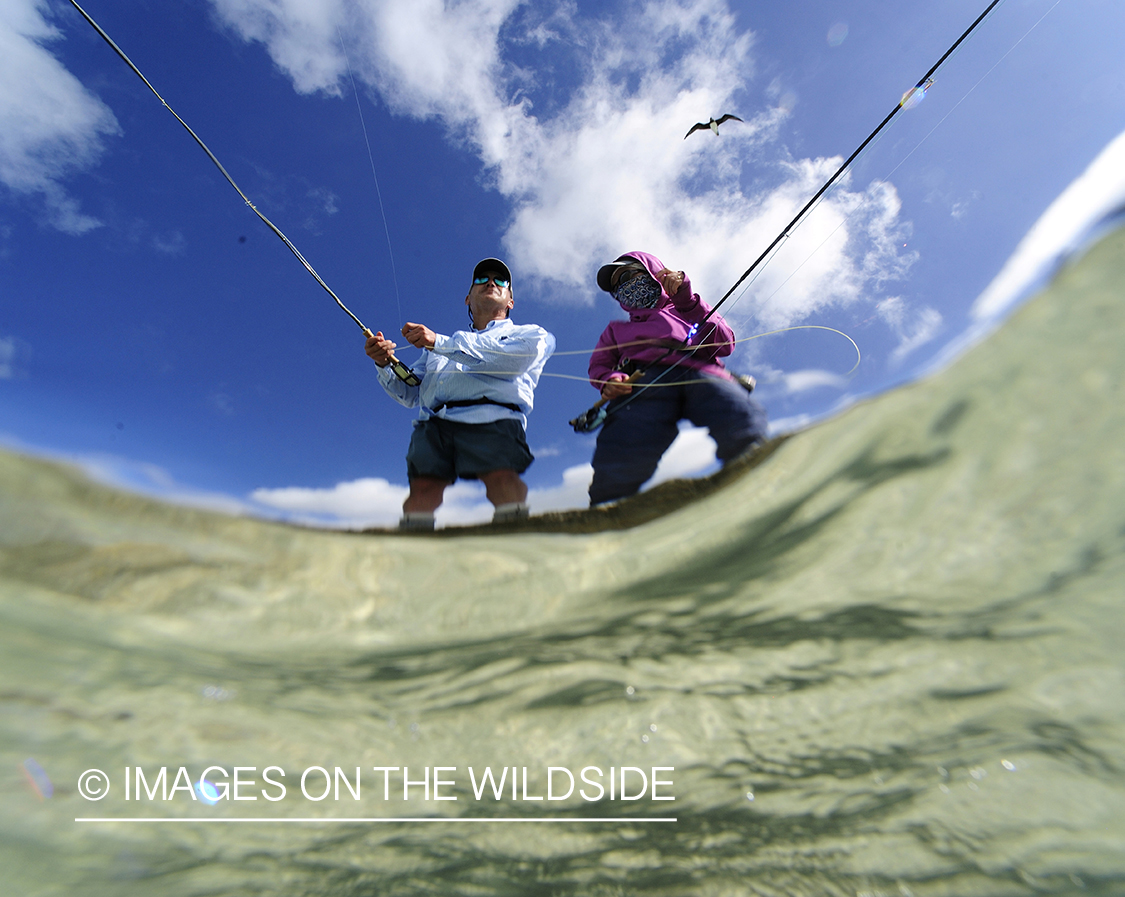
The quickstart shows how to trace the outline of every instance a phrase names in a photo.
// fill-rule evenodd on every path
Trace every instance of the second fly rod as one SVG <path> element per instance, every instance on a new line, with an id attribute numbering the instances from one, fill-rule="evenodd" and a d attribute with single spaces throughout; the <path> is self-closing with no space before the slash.
<path id="1" fill-rule="evenodd" d="M 669 348 L 656 362 L 650 362 L 650 366 L 677 352 L 689 356 L 702 346 L 690 344 L 696 333 L 708 333 L 703 326 L 732 295 L 737 289 L 770 255 L 777 246 L 789 236 L 821 198 L 837 181 L 861 153 L 899 112 L 926 92 L 933 83 L 933 75 L 940 67 L 973 32 L 1002 0 L 991 0 L 987 7 L 917 82 L 915 86 L 905 92 L 898 103 L 817 191 L 698 324 L 694 325 L 685 343 L 676 349 Z M 615 409 L 610 408 L 607 400 L 603 399 L 570 422 L 576 432 L 589 432 L 598 428 Z M 640 394 L 635 392 L 616 407 L 621 407 Z M 645 372 L 639 371 L 629 378 L 630 384 Z M 642 391 L 646 384 L 640 384 Z"/>
<path id="2" fill-rule="evenodd" d="M 918 81 L 914 87 L 906 91 L 898 103 L 840 166 L 836 171 L 808 201 L 735 283 L 720 299 L 704 319 L 705 321 L 718 310 L 744 281 L 801 222 L 804 217 L 850 166 L 853 162 L 895 116 L 913 100 L 922 95 L 932 86 L 934 73 L 973 32 L 1002 0 L 993 0 L 976 19 Z"/>

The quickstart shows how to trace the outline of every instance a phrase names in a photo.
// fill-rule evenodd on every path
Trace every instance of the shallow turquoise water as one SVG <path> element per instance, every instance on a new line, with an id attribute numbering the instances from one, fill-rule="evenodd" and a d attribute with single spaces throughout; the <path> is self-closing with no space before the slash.
<path id="1" fill-rule="evenodd" d="M 888 394 L 789 440 L 760 467 L 719 494 L 641 528 L 592 536 L 540 535 L 420 539 L 309 532 L 164 506 L 88 483 L 77 473 L 13 455 L 0 456 L 0 782 L 0 893 L 36 895 L 680 894 L 893 895 L 1118 894 L 1125 890 L 1123 587 L 1125 532 L 1125 310 L 1121 301 L 1125 234 L 1112 234 L 991 337 L 937 377 Z M 199 775 L 207 766 L 252 768 L 242 800 L 207 805 L 182 788 L 164 799 L 124 800 L 125 768 Z M 544 801 L 548 766 L 572 771 L 632 767 L 646 774 L 644 798 Z M 310 800 L 300 792 L 302 770 L 340 767 L 352 783 L 360 766 L 361 794 Z M 475 797 L 468 769 L 519 770 L 521 788 Z M 90 802 L 77 793 L 80 774 L 93 767 L 109 774 L 110 794 Z M 40 801 L 20 770 L 30 756 L 52 777 L 54 797 Z M 408 767 L 411 781 L 441 776 L 440 802 L 374 767 Z M 270 765 L 285 769 L 286 798 L 266 800 L 262 772 Z M 191 822 L 75 822 L 88 817 L 196 820 Z M 452 816 L 461 822 L 331 821 Z M 314 797 L 326 784 L 314 770 L 305 784 Z M 673 784 L 650 791 L 653 766 Z M 627 772 L 627 795 L 639 790 L 639 772 Z"/>

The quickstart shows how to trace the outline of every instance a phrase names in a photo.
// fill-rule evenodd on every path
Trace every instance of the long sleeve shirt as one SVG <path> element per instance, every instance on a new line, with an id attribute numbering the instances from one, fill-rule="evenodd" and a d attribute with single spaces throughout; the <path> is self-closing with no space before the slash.
<path id="1" fill-rule="evenodd" d="M 379 380 L 385 391 L 405 407 L 418 407 L 420 420 L 434 417 L 466 423 L 486 423 L 502 419 L 518 419 L 526 429 L 528 413 L 533 409 L 534 391 L 543 368 L 555 347 L 554 336 L 537 324 L 518 325 L 506 318 L 492 321 L 481 331 L 456 331 L 450 336 L 437 334 L 433 349 L 424 350 L 411 369 L 423 382 L 413 388 L 395 376 L 390 367 L 377 368 Z M 450 407 L 445 403 L 481 399 L 518 406 L 519 411 L 496 404 L 485 404 Z"/>
<path id="2" fill-rule="evenodd" d="M 721 316 L 714 314 L 693 338 L 693 344 L 706 346 L 694 353 L 666 352 L 668 348 L 681 345 L 688 336 L 692 325 L 701 323 L 712 308 L 692 291 L 690 280 L 686 278 L 677 293 L 657 308 L 630 310 L 628 321 L 611 321 L 603 332 L 591 357 L 588 372 L 592 384 L 599 391 L 624 356 L 643 365 L 647 363 L 676 364 L 716 376 L 731 377 L 718 357 L 730 355 L 736 336 Z"/>

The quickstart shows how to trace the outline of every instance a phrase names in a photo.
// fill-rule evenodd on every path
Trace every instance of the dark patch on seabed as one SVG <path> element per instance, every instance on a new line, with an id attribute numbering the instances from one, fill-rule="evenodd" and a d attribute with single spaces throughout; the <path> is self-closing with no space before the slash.
<path id="1" fill-rule="evenodd" d="M 857 406 L 835 419 L 766 446 L 707 481 L 670 484 L 611 508 L 534 518 L 522 529 L 472 528 L 430 537 L 320 532 L 169 507 L 94 485 L 72 470 L 0 453 L 0 892 L 24 895 L 607 895 L 806 895 L 910 897 L 1125 893 L 1125 620 L 1121 598 L 1125 581 L 1125 304 L 1125 235 L 1111 233 L 989 338 L 941 374 Z M 674 801 L 587 799 L 553 801 L 474 795 L 466 773 L 528 767 L 534 797 L 548 767 L 672 767 Z M 123 767 L 257 767 L 273 764 L 287 770 L 288 796 L 275 803 L 123 800 Z M 362 799 L 303 800 L 296 780 L 311 768 L 453 767 L 450 803 L 404 800 L 366 772 Z M 208 819 L 433 816 L 443 813 L 462 822 L 215 824 Z M 101 802 L 79 796 L 78 776 L 95 767 L 115 781 Z M 52 778 L 54 796 L 40 801 L 24 773 L 30 757 Z M 181 824 L 75 823 L 86 816 L 195 819 Z"/>

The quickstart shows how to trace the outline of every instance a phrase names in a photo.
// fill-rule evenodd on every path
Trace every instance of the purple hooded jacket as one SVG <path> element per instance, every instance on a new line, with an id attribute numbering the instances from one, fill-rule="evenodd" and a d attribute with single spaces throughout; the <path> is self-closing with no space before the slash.
<path id="1" fill-rule="evenodd" d="M 611 321 L 601 335 L 589 364 L 588 373 L 592 384 L 600 391 L 605 381 L 624 377 L 616 368 L 623 356 L 640 363 L 674 364 L 731 379 L 719 358 L 732 352 L 735 340 L 734 332 L 719 315 L 713 315 L 693 338 L 693 345 L 708 343 L 707 347 L 692 353 L 666 352 L 667 348 L 682 344 L 689 334 L 691 325 L 701 322 L 712 308 L 691 291 L 690 279 L 686 278 L 674 297 L 662 292 L 660 303 L 653 309 L 629 310 L 629 321 Z M 666 267 L 659 259 L 648 253 L 632 251 L 624 255 L 640 261 L 657 282 L 656 274 Z M 652 345 L 636 344 L 636 341 L 652 341 Z"/>

